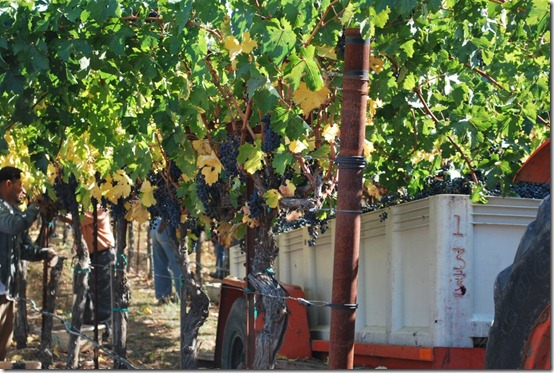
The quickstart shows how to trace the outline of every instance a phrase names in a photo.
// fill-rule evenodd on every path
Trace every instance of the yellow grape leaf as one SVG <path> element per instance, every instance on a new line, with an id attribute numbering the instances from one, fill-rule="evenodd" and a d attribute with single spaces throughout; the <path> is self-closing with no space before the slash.
<path id="1" fill-rule="evenodd" d="M 383 103 L 381 99 L 374 100 L 370 98 L 369 97 L 367 104 L 368 105 L 367 108 L 369 118 L 373 118 L 375 116 L 377 109 L 383 106 Z"/>
<path id="2" fill-rule="evenodd" d="M 224 40 L 224 44 L 225 48 L 229 51 L 231 61 L 234 60 L 238 54 L 243 53 L 249 54 L 254 48 L 258 46 L 257 41 L 251 39 L 249 32 L 243 32 L 243 42 L 241 43 L 233 36 L 227 36 Z"/>
<path id="3" fill-rule="evenodd" d="M 209 155 L 214 152 L 213 151 L 208 140 L 196 140 L 192 141 L 193 148 L 197 151 L 198 155 Z"/>
<path id="4" fill-rule="evenodd" d="M 131 189 L 129 185 L 124 185 L 119 184 L 115 185 L 112 185 L 107 194 L 106 193 L 106 198 L 108 198 L 111 202 L 115 204 L 120 197 L 127 197 L 130 193 Z"/>
<path id="5" fill-rule="evenodd" d="M 231 60 L 235 59 L 237 55 L 241 53 L 241 46 L 239 42 L 235 37 L 231 35 L 232 36 L 227 36 L 224 40 L 224 47 L 229 51 L 230 57 Z"/>
<path id="6" fill-rule="evenodd" d="M 243 33 L 243 41 L 241 44 L 242 48 L 242 52 L 247 54 L 251 53 L 254 48 L 258 46 L 258 45 L 257 41 L 251 39 L 250 35 L 251 34 L 247 31 Z"/>
<path id="7" fill-rule="evenodd" d="M 364 140 L 364 155 L 367 161 L 368 161 L 371 154 L 374 150 L 374 148 L 373 143 L 367 140 Z"/>
<path id="8" fill-rule="evenodd" d="M 255 228 L 259 226 L 259 222 L 255 219 L 250 219 L 248 215 L 244 215 L 242 221 L 244 223 L 250 228 Z"/>
<path id="9" fill-rule="evenodd" d="M 295 154 L 300 153 L 308 147 L 302 142 L 298 140 L 293 140 L 289 145 L 289 150 L 293 153 Z"/>
<path id="10" fill-rule="evenodd" d="M 339 135 L 340 130 L 337 124 L 335 123 L 331 123 L 333 124 L 327 124 L 324 129 L 322 135 L 326 141 L 331 142 L 333 142 Z"/>
<path id="11" fill-rule="evenodd" d="M 141 224 L 149 220 L 150 214 L 147 209 L 147 208 L 137 201 L 133 201 L 129 207 L 125 217 L 127 221 L 136 221 Z M 126 206 L 127 208 L 127 203 Z"/>
<path id="12" fill-rule="evenodd" d="M 132 181 L 123 170 L 118 170 L 112 177 L 111 183 L 107 182 L 106 184 L 111 184 L 111 188 L 108 189 L 106 196 L 112 203 L 117 203 L 117 200 L 121 197 L 129 197 L 131 190 Z"/>
<path id="13" fill-rule="evenodd" d="M 156 201 L 154 195 L 154 191 L 157 187 L 156 186 L 152 186 L 149 180 L 147 180 L 142 183 L 140 190 L 141 193 L 140 198 L 142 203 L 145 207 L 149 207 L 156 204 Z"/>
<path id="14" fill-rule="evenodd" d="M 376 198 L 377 199 L 381 198 L 381 196 L 380 189 L 374 184 L 370 181 L 366 181 L 365 186 L 367 191 L 369 195 Z"/>
<path id="15" fill-rule="evenodd" d="M 304 82 L 301 82 L 297 90 L 294 92 L 293 97 L 294 102 L 302 108 L 305 118 L 310 114 L 312 110 L 319 107 L 328 100 L 328 98 L 330 91 L 327 87 L 323 87 L 319 90 L 314 92 L 310 90 Z"/>
<path id="16" fill-rule="evenodd" d="M 378 57 L 371 55 L 370 56 L 370 61 L 369 59 L 370 67 L 375 73 L 379 73 L 384 70 L 383 69 L 384 61 Z"/>
<path id="17" fill-rule="evenodd" d="M 145 306 L 143 310 L 143 313 L 146 315 L 152 315 L 153 312 L 152 309 L 147 306 Z"/>
<path id="18" fill-rule="evenodd" d="M 279 188 L 279 190 L 283 197 L 293 197 L 296 189 L 296 186 L 291 182 L 292 181 L 287 179 L 285 182 L 285 185 L 281 185 Z"/>
<path id="19" fill-rule="evenodd" d="M 209 155 L 203 155 L 198 157 L 197 166 L 202 169 L 201 171 L 205 178 L 208 185 L 214 184 L 218 179 L 219 175 L 221 172 L 223 167 L 220 161 L 213 152 Z"/>
<path id="20" fill-rule="evenodd" d="M 267 205 L 271 208 L 277 208 L 279 204 L 279 201 L 282 197 L 280 193 L 275 189 L 271 189 L 264 193 L 262 197 L 264 198 Z"/>
<path id="21" fill-rule="evenodd" d="M 57 172 L 55 167 L 54 167 L 52 163 L 49 163 L 47 167 L 47 175 L 48 179 L 53 186 L 56 176 Z"/>

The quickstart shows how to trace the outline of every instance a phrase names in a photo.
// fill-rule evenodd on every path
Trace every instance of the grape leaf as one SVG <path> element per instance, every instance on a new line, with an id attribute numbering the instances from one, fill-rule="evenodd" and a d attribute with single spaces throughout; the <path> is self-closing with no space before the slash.
<path id="1" fill-rule="evenodd" d="M 322 133 L 323 138 L 327 141 L 329 142 L 333 142 L 339 135 L 340 129 L 337 123 L 330 123 L 325 126 L 325 127 Z"/>
<path id="2" fill-rule="evenodd" d="M 275 155 L 272 161 L 272 166 L 279 175 L 284 175 L 286 168 L 292 163 L 293 159 L 294 159 L 292 154 L 288 153 L 280 153 Z"/>
<path id="3" fill-rule="evenodd" d="M 239 153 L 237 159 L 238 162 L 243 165 L 246 172 L 252 174 L 259 170 L 263 167 L 264 163 L 263 161 L 264 153 L 261 149 L 261 147 L 249 143 L 245 143 L 239 147 Z"/>
<path id="4" fill-rule="evenodd" d="M 275 189 L 271 189 L 264 193 L 262 197 L 264 198 L 266 203 L 268 207 L 273 208 L 277 208 L 279 204 L 279 201 L 282 197 L 280 193 Z"/>
<path id="5" fill-rule="evenodd" d="M 140 199 L 142 203 L 145 207 L 149 207 L 155 205 L 156 201 L 154 195 L 154 191 L 157 187 L 156 186 L 152 186 L 149 180 L 145 180 L 142 184 L 140 190 L 141 194 L 140 195 Z"/>
<path id="6" fill-rule="evenodd" d="M 293 97 L 295 103 L 301 107 L 304 113 L 305 117 L 309 116 L 313 109 L 315 109 L 319 107 L 327 101 L 329 97 L 330 91 L 327 87 L 324 87 L 314 92 L 315 91 L 310 90 L 306 84 L 302 82 L 297 90 L 294 92 Z"/>
<path id="7" fill-rule="evenodd" d="M 289 145 L 289 150 L 294 154 L 298 154 L 302 152 L 303 150 L 307 149 L 307 145 L 303 143 L 304 142 L 297 140 L 293 140 Z"/>
<path id="8" fill-rule="evenodd" d="M 285 57 L 291 54 L 291 51 L 296 42 L 296 36 L 289 22 L 283 19 L 280 23 L 277 18 L 273 18 L 268 22 L 265 35 L 270 39 L 264 41 L 263 48 L 263 52 L 266 53 L 273 58 L 276 64 L 281 64 Z"/>
<path id="9" fill-rule="evenodd" d="M 222 170 L 223 166 L 217 156 L 213 152 L 207 155 L 199 155 L 197 162 L 197 166 L 205 177 L 206 184 L 213 185 L 217 181 Z"/>
<path id="10" fill-rule="evenodd" d="M 284 185 L 279 186 L 279 191 L 283 197 L 294 197 L 294 192 L 295 194 L 296 187 L 292 182 L 292 181 L 287 179 Z"/>

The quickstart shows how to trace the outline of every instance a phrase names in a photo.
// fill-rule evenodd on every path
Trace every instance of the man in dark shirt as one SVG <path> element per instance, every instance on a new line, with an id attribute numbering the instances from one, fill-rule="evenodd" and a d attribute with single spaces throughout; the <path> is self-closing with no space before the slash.
<path id="1" fill-rule="evenodd" d="M 26 192 L 21 183 L 21 169 L 9 166 L 0 169 L 0 361 L 4 360 L 13 335 L 15 309 L 14 305 L 16 286 L 15 281 L 18 269 L 18 260 L 25 260 L 32 261 L 47 260 L 50 267 L 54 267 L 57 262 L 57 255 L 52 248 L 41 248 L 34 245 L 29 235 L 28 230 L 37 217 L 40 209 L 37 203 L 31 204 L 25 211 L 21 211 L 18 206 Z"/>

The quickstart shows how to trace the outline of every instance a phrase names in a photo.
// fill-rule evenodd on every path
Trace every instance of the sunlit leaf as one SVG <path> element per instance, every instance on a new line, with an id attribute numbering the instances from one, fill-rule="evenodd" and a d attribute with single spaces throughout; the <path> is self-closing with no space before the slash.
<path id="1" fill-rule="evenodd" d="M 263 197 L 267 205 L 271 208 L 277 208 L 279 204 L 279 200 L 283 197 L 282 196 L 277 189 L 271 189 L 264 193 L 262 197 Z"/>
<path id="2" fill-rule="evenodd" d="M 329 97 L 330 91 L 327 87 L 324 87 L 319 90 L 314 92 L 309 89 L 305 83 L 301 83 L 298 89 L 294 93 L 293 98 L 296 104 L 300 105 L 306 117 L 310 114 L 312 110 L 318 108 L 327 101 Z"/>
<path id="3" fill-rule="evenodd" d="M 285 184 L 280 186 L 279 188 L 279 192 L 281 193 L 283 197 L 293 197 L 296 189 L 296 187 L 292 182 L 292 181 L 287 179 L 285 182 Z"/>

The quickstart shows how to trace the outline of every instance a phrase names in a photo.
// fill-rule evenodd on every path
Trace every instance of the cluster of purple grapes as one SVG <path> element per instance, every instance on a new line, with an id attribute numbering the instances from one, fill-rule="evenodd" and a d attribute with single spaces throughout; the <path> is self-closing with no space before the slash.
<path id="1" fill-rule="evenodd" d="M 204 207 L 206 215 L 212 218 L 218 217 L 218 209 L 221 200 L 219 191 L 217 183 L 211 185 L 207 185 L 204 175 L 200 172 L 198 172 L 195 181 L 197 195 L 199 199 L 202 203 Z"/>
<path id="2" fill-rule="evenodd" d="M 127 212 L 127 210 L 125 207 L 125 199 L 122 197 L 120 197 L 115 204 L 110 202 L 111 208 L 111 215 L 114 220 L 115 221 L 122 220 L 124 219 Z"/>
<path id="3" fill-rule="evenodd" d="M 75 213 L 78 209 L 78 205 L 76 197 L 76 192 L 78 184 L 75 177 L 72 173 L 69 177 L 67 184 L 60 176 L 57 176 L 55 180 L 53 185 L 55 193 L 62 206 L 67 212 L 71 213 Z"/>
<path id="4" fill-rule="evenodd" d="M 277 223 L 273 225 L 273 233 L 277 235 L 288 231 L 306 226 L 309 234 L 310 238 L 307 242 L 310 247 L 316 246 L 316 241 L 319 235 L 325 233 L 328 228 L 328 219 L 321 220 L 317 218 L 316 212 L 305 212 L 303 216 L 291 221 L 287 221 L 286 217 L 287 213 L 286 211 L 282 210 L 277 219 Z"/>
<path id="5" fill-rule="evenodd" d="M 274 131 L 270 126 L 271 116 L 270 114 L 266 114 L 262 119 L 263 127 L 263 135 L 262 150 L 267 153 L 271 153 L 278 148 L 281 142 L 281 136 Z"/>
<path id="6" fill-rule="evenodd" d="M 170 166 L 169 173 L 171 178 L 174 182 L 178 182 L 182 174 L 182 172 L 181 170 L 174 161 L 170 161 Z"/>
<path id="7" fill-rule="evenodd" d="M 234 135 L 232 135 L 225 140 L 220 146 L 219 151 L 219 155 L 221 163 L 222 163 L 226 173 L 229 178 L 233 178 L 239 175 L 239 172 L 237 168 L 237 159 L 239 152 L 240 138 Z"/>
<path id="8" fill-rule="evenodd" d="M 251 195 L 248 202 L 248 206 L 250 211 L 249 216 L 252 219 L 258 219 L 263 210 L 265 202 L 264 200 L 259 194 L 257 189 L 254 189 L 254 190 Z"/>
<path id="9" fill-rule="evenodd" d="M 158 187 L 154 191 L 154 196 L 156 200 L 156 204 L 148 208 L 148 210 L 152 216 L 160 216 L 165 220 L 173 231 L 177 230 L 180 223 L 181 215 L 180 200 L 179 200 L 175 186 L 171 183 L 166 181 L 161 173 L 148 175 L 150 183 Z"/>

